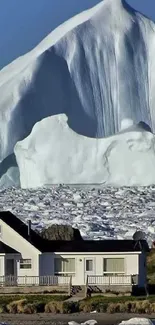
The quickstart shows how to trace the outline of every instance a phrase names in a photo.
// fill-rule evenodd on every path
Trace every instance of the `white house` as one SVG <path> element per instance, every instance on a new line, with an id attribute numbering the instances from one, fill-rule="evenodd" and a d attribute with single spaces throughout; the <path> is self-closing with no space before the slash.
<path id="1" fill-rule="evenodd" d="M 148 247 L 147 242 L 143 240 L 139 241 L 129 240 L 104 240 L 94 241 L 90 240 L 72 241 L 50 241 L 42 239 L 36 232 L 31 229 L 31 222 L 27 225 L 10 212 L 0 212 L 0 277 L 5 277 L 9 275 L 16 276 L 18 278 L 18 283 L 22 282 L 25 275 L 27 279 L 27 283 L 31 283 L 32 279 L 38 279 L 38 284 L 41 284 L 39 279 L 54 276 L 57 281 L 63 281 L 70 277 L 73 285 L 85 285 L 86 283 L 90 285 L 132 285 L 134 283 L 140 287 L 144 287 L 146 283 L 146 255 L 148 251 Z"/>

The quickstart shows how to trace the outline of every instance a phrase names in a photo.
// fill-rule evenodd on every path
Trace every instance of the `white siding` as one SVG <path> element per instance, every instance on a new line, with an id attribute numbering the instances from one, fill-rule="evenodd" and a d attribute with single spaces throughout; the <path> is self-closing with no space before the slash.
<path id="1" fill-rule="evenodd" d="M 136 255 L 128 255 L 126 258 L 126 274 L 130 275 L 130 274 L 134 275 L 139 273 L 139 254 L 134 254 Z"/>
<path id="2" fill-rule="evenodd" d="M 0 276 L 4 276 L 5 274 L 5 255 L 3 254 L 4 255 L 0 255 Z"/>
<path id="3" fill-rule="evenodd" d="M 15 231 L 1 220 L 0 219 L 0 224 L 2 232 L 1 233 L 1 239 L 4 243 L 13 248 L 19 252 L 20 252 L 23 259 L 31 259 L 32 261 L 32 268 L 30 269 L 20 269 L 19 266 L 19 261 L 18 264 L 18 276 L 26 276 L 24 275 L 31 276 L 38 276 L 39 274 L 39 250 L 38 250 L 21 236 Z"/>
<path id="4" fill-rule="evenodd" d="M 40 275 L 54 275 L 54 258 L 59 257 L 71 258 L 75 258 L 75 278 L 73 275 L 72 279 L 72 283 L 76 285 L 77 284 L 83 284 L 84 282 L 84 258 L 82 255 L 82 260 L 80 255 L 66 254 L 68 255 L 49 253 L 42 253 L 44 254 L 40 255 Z"/>
<path id="5" fill-rule="evenodd" d="M 73 284 L 77 285 L 81 285 L 85 284 L 86 275 L 85 268 L 85 258 L 89 258 L 94 260 L 94 269 L 93 271 L 94 275 L 103 275 L 103 259 L 111 257 L 112 258 L 120 258 L 120 257 L 125 259 L 125 275 L 132 275 L 139 274 L 139 255 L 138 253 L 114 254 L 100 254 L 96 253 L 92 254 L 85 253 L 77 254 L 68 254 L 51 253 L 47 254 L 42 254 L 40 257 L 40 266 L 41 274 L 44 275 L 48 275 L 53 274 L 54 276 L 54 258 L 59 256 L 63 258 L 75 258 L 75 277 L 73 277 Z M 141 273 L 145 272 L 144 271 L 144 262 L 143 265 L 141 263 Z M 141 277 L 141 282 L 142 284 L 143 280 Z"/>

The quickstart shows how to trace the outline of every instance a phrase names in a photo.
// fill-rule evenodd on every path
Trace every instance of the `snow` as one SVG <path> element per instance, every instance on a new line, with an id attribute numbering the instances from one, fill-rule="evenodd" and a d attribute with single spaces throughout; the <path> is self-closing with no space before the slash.
<path id="1" fill-rule="evenodd" d="M 18 142 L 15 147 L 15 153 L 20 173 L 20 182 L 22 188 L 36 188 L 51 184 L 97 184 L 117 186 L 130 186 L 141 185 L 146 186 L 150 184 L 155 184 L 155 170 L 154 166 L 155 160 L 155 135 L 137 126 L 127 129 L 125 133 L 121 133 L 111 137 L 100 139 L 96 139 L 85 137 L 74 132 L 68 125 L 66 115 L 60 114 L 55 116 L 49 117 L 35 124 L 35 125 L 30 135 L 22 141 Z"/>
<path id="2" fill-rule="evenodd" d="M 131 319 L 127 321 L 123 321 L 119 324 L 122 325 L 153 325 L 153 323 L 150 319 L 144 318 L 131 318 Z"/>
<path id="3" fill-rule="evenodd" d="M 74 321 L 70 321 L 69 320 L 68 325 L 93 325 L 97 324 L 97 321 L 95 320 L 88 320 L 82 323 L 78 323 Z"/>
<path id="4" fill-rule="evenodd" d="M 123 119 L 121 122 L 121 130 L 124 130 L 132 126 L 133 126 L 134 122 L 133 124 L 133 120 L 129 119 Z"/>
<path id="5" fill-rule="evenodd" d="M 95 7 L 72 18 L 47 36 L 34 50 L 19 58 L 0 71 L 0 163 L 4 161 L 13 154 L 16 143 L 26 138 L 32 131 L 35 124 L 45 118 L 61 114 L 67 114 L 69 128 L 84 138 L 77 138 L 82 148 L 79 152 L 84 155 L 80 157 L 82 164 L 86 166 L 85 160 L 84 149 L 86 142 L 90 141 L 84 137 L 93 137 L 97 147 L 97 138 L 108 137 L 143 121 L 155 132 L 155 60 L 154 56 L 155 50 L 155 24 L 150 20 L 134 10 L 123 0 L 104 0 Z M 134 185 L 136 180 L 138 185 L 141 179 L 141 184 L 151 184 L 154 179 L 153 163 L 154 159 L 153 147 L 147 148 L 154 142 L 154 138 L 150 139 L 144 133 L 144 142 L 139 139 L 134 139 L 134 151 L 129 156 L 129 146 L 119 158 L 120 148 L 119 142 L 113 151 L 111 161 L 116 158 L 116 165 L 118 169 L 115 174 L 122 172 L 122 178 L 109 178 L 104 161 L 103 168 L 99 172 L 99 166 L 94 166 L 98 171 L 93 174 L 92 164 L 88 165 L 88 173 L 77 177 L 77 168 L 69 183 L 83 181 L 87 183 L 91 180 L 95 183 L 105 182 L 111 184 Z M 126 169 L 122 164 L 122 159 L 126 156 L 132 161 L 135 153 L 134 168 L 137 172 L 139 163 L 139 178 L 133 179 L 131 175 L 124 175 Z M 31 183 L 30 177 L 33 184 L 41 185 L 45 183 L 44 167 L 43 174 L 38 174 L 38 166 L 35 173 L 31 171 L 30 176 L 26 175 L 26 186 Z M 15 167 L 10 163 L 7 174 L 2 183 L 18 184 L 19 180 L 17 168 L 9 172 L 9 168 Z M 63 182 L 64 176 L 68 183 L 68 171 L 65 177 L 59 167 L 60 176 L 57 172 L 55 178 L 51 172 L 49 176 L 52 183 L 58 181 Z M 136 145 L 139 149 L 140 142 L 146 146 L 140 156 L 136 152 Z M 66 155 L 70 156 L 69 148 L 73 139 L 69 139 Z M 94 153 L 87 150 L 90 157 L 95 164 Z M 55 169 L 59 154 L 54 161 L 54 169 L 52 165 L 50 170 Z M 148 176 L 141 174 L 145 167 L 148 171 Z M 114 174 L 114 163 L 109 166 Z M 128 134 L 124 139 L 124 147 L 127 140 Z M 63 130 L 58 136 L 57 143 L 60 137 Z M 59 155 L 60 162 L 63 155 Z M 23 184 L 23 175 L 20 176 Z M 22 167 L 20 158 L 20 171 Z M 148 159 L 146 156 L 149 150 Z M 55 128 L 51 132 L 56 132 Z"/>

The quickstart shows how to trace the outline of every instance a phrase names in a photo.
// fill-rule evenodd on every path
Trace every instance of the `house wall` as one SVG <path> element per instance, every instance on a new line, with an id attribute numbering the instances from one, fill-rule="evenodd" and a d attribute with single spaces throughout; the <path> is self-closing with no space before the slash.
<path id="1" fill-rule="evenodd" d="M 51 253 L 47 254 L 43 253 L 40 257 L 40 274 L 42 275 L 46 275 L 53 274 L 54 276 L 54 258 L 58 257 L 67 258 L 75 258 L 75 277 L 72 278 L 73 285 L 84 285 L 85 283 L 87 274 L 92 275 L 103 275 L 103 258 L 111 257 L 112 258 L 119 258 L 121 257 L 125 259 L 125 275 L 137 275 L 139 272 L 139 268 L 142 268 L 139 279 L 142 286 L 144 279 L 142 275 L 144 271 L 144 263 L 139 265 L 139 263 L 141 260 L 138 253 L 132 254 L 133 253 L 119 254 L 114 254 L 110 253 L 100 254 L 96 253 L 92 254 L 88 254 L 87 252 L 85 253 L 77 254 Z M 90 274 L 85 271 L 85 261 L 88 257 L 89 260 L 89 258 L 94 260 L 94 267 L 93 272 L 90 273 Z"/>
<path id="2" fill-rule="evenodd" d="M 1 233 L 0 240 L 1 240 L 6 244 L 21 253 L 21 258 L 26 259 L 31 259 L 32 261 L 32 268 L 30 269 L 20 269 L 19 264 L 19 259 L 17 259 L 17 272 L 18 276 L 26 276 L 24 275 L 31 276 L 38 276 L 39 274 L 39 256 L 40 252 L 32 245 L 21 236 L 14 230 L 6 224 L 1 220 L 0 219 Z"/>
<path id="3" fill-rule="evenodd" d="M 44 253 L 40 255 L 40 274 L 41 276 L 46 275 L 54 275 L 54 258 L 57 257 L 75 258 L 75 262 L 76 276 L 72 278 L 72 283 L 76 285 L 77 284 L 81 284 L 81 286 L 84 282 L 84 259 L 82 256 L 82 261 L 80 262 L 79 263 L 80 255 L 70 254 L 67 255 L 51 253 Z"/>
<path id="4" fill-rule="evenodd" d="M 0 276 L 4 276 L 5 274 L 5 254 L 0 254 Z"/>

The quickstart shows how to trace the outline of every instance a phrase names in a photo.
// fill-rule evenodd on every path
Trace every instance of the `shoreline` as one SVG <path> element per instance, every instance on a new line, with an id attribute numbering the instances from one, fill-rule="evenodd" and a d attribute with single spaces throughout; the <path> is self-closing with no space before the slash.
<path id="1" fill-rule="evenodd" d="M 116 325 L 120 323 L 121 321 L 126 320 L 137 317 L 142 318 L 144 318 L 155 319 L 155 314 L 147 315 L 149 314 L 131 314 L 127 313 L 123 314 L 117 313 L 118 314 L 96 313 L 87 313 L 65 314 L 58 314 L 43 313 L 39 314 L 0 314 L 0 322 L 2 322 L 6 323 L 10 325 L 43 325 L 62 324 L 66 324 L 70 321 L 74 321 L 78 323 L 81 323 L 91 319 L 97 320 L 98 324 L 105 325 Z"/>

